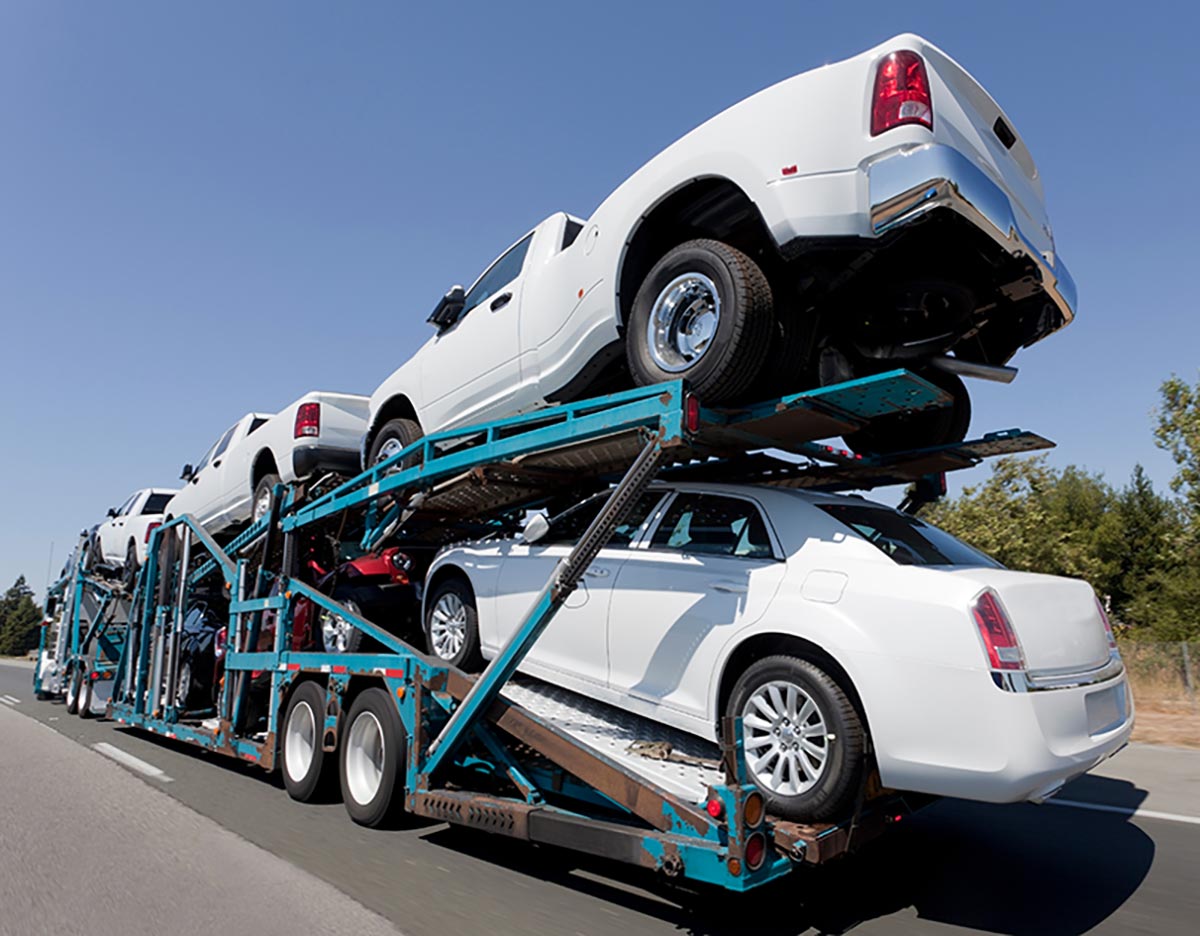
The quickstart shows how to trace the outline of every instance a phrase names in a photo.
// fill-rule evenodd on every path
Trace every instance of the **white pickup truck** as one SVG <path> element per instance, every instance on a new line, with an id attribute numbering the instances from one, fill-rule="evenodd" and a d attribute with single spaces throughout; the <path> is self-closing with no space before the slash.
<path id="1" fill-rule="evenodd" d="M 209 448 L 197 466 L 185 465 L 181 474 L 184 486 L 166 506 L 165 513 L 168 520 L 188 513 L 210 533 L 218 533 L 261 517 L 269 505 L 271 491 L 276 482 L 290 483 L 326 472 L 358 473 L 361 440 L 366 428 L 369 398 L 357 395 L 316 391 L 307 393 L 277 414 L 247 413 L 232 426 Z"/>

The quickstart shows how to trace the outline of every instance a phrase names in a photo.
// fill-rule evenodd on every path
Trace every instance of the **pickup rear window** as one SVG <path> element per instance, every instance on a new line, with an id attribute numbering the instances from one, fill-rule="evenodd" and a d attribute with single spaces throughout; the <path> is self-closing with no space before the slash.
<path id="1" fill-rule="evenodd" d="M 159 514 L 163 513 L 167 504 L 173 495 L 162 493 L 151 493 L 144 504 L 141 514 Z"/>
<path id="2" fill-rule="evenodd" d="M 899 564 L 930 566 L 966 566 L 1002 568 L 995 560 L 951 535 L 904 513 L 869 504 L 817 504 L 819 508 L 875 546 Z"/>

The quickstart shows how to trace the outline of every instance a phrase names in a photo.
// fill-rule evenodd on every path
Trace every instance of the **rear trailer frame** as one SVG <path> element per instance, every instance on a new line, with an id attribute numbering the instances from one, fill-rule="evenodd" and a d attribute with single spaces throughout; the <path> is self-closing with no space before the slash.
<path id="1" fill-rule="evenodd" d="M 898 370 L 736 410 L 706 410 L 675 381 L 426 437 L 322 495 L 277 485 L 268 513 L 222 549 L 189 515 L 177 518 L 153 530 L 108 714 L 116 721 L 274 769 L 279 764 L 284 714 L 297 686 L 315 681 L 326 701 L 317 733 L 322 753 L 338 752 L 349 706 L 366 688 L 384 688 L 404 729 L 405 756 L 394 786 L 409 813 L 514 837 L 581 850 L 691 880 L 742 892 L 788 873 L 799 864 L 826 862 L 876 834 L 910 808 L 904 799 L 863 789 L 855 814 L 840 822 L 810 827 L 766 816 L 762 797 L 746 775 L 740 717 L 722 720 L 719 759 L 694 768 L 691 787 L 679 787 L 615 750 L 601 750 L 554 717 L 553 704 L 594 712 L 604 706 L 579 697 L 546 703 L 546 694 L 511 680 L 528 652 L 642 492 L 660 472 L 811 487 L 893 484 L 976 464 L 986 455 L 1050 447 L 1043 438 L 1014 430 L 972 442 L 880 458 L 861 458 L 814 441 L 852 431 L 881 416 L 950 404 L 948 394 L 909 372 Z M 606 503 L 544 587 L 510 640 L 476 678 L 423 653 L 300 579 L 297 574 L 300 543 L 317 531 L 360 529 L 362 549 L 393 541 L 439 542 L 586 484 L 600 487 L 615 480 Z M 185 611 L 198 585 L 216 579 L 229 596 L 228 640 L 215 718 L 200 721 L 176 706 L 180 633 Z M 296 609 L 302 600 L 346 619 L 385 649 L 381 653 L 341 654 L 292 649 Z M 806 464 L 767 463 L 746 452 L 772 447 L 806 459 Z"/>

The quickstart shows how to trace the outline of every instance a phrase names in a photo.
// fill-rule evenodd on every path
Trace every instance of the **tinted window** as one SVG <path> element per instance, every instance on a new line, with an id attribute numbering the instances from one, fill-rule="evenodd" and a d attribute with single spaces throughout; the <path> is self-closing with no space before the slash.
<path id="1" fill-rule="evenodd" d="M 142 514 L 161 514 L 164 510 L 172 495 L 163 493 L 151 493 L 141 511 Z"/>
<path id="2" fill-rule="evenodd" d="M 1002 567 L 998 562 L 947 533 L 906 514 L 878 506 L 863 504 L 817 504 L 819 508 L 860 535 L 899 564 L 935 566 L 942 565 Z"/>
<path id="3" fill-rule="evenodd" d="M 495 262 L 478 280 L 466 296 L 464 308 L 470 310 L 484 302 L 514 280 L 520 275 L 524 260 L 533 235 L 531 233 L 511 248 Z"/>
<path id="4" fill-rule="evenodd" d="M 610 492 L 604 492 L 581 503 L 551 520 L 549 532 L 535 545 L 574 545 L 596 517 L 607 500 Z M 626 520 L 616 528 L 607 546 L 624 547 L 630 544 L 647 517 L 665 495 L 662 491 L 644 493 Z"/>
<path id="5" fill-rule="evenodd" d="M 657 548 L 677 549 L 688 553 L 732 556 L 750 558 L 771 558 L 773 554 L 765 523 L 756 505 L 744 499 L 706 494 L 684 493 L 679 495 L 671 505 L 653 537 L 652 545 Z"/>
<path id="6" fill-rule="evenodd" d="M 197 474 L 212 460 L 220 456 L 225 450 L 236 427 L 236 423 L 235 426 L 229 428 L 205 455 L 195 470 Z"/>
<path id="7" fill-rule="evenodd" d="M 130 496 L 117 510 L 117 515 L 122 516 L 127 515 L 132 508 L 139 494 L 136 493 Z"/>

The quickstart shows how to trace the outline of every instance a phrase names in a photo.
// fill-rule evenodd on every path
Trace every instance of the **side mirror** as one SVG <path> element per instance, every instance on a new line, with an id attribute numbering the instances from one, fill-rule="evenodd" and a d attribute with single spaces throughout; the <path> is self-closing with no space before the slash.
<path id="1" fill-rule="evenodd" d="M 116 508 L 110 507 L 107 511 L 106 516 L 110 518 L 114 518 L 117 516 L 117 512 Z"/>
<path id="2" fill-rule="evenodd" d="M 529 517 L 525 523 L 521 535 L 523 542 L 527 544 L 535 543 L 544 537 L 549 532 L 550 526 L 546 514 L 538 513 Z"/>
<path id="3" fill-rule="evenodd" d="M 465 306 L 465 292 L 462 286 L 456 284 L 444 295 L 427 320 L 442 330 L 446 329 L 455 323 L 461 315 Z"/>
<path id="4" fill-rule="evenodd" d="M 180 479 L 186 482 L 191 480 L 195 475 L 194 467 L 190 464 L 185 464 L 180 475 Z"/>

